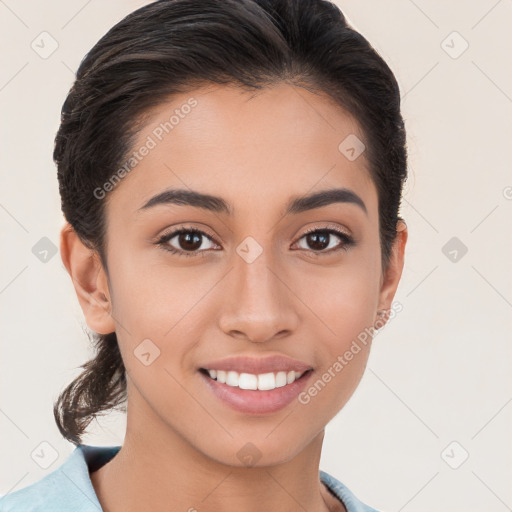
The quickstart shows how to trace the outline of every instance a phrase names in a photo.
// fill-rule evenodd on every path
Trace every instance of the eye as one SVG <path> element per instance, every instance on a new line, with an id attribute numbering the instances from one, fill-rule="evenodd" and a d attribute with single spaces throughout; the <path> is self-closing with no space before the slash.
<path id="1" fill-rule="evenodd" d="M 327 253 L 336 252 L 340 250 L 348 250 L 351 246 L 355 245 L 355 241 L 353 237 L 340 230 L 326 227 L 327 228 L 314 228 L 307 231 L 299 240 L 299 242 L 304 240 L 306 247 L 301 247 L 302 249 L 311 250 L 315 253 Z M 337 243 L 333 235 L 342 241 Z"/>
<path id="2" fill-rule="evenodd" d="M 161 236 L 156 243 L 164 249 L 172 253 L 187 256 L 193 256 L 198 254 L 205 255 L 205 252 L 212 247 L 204 247 L 204 239 L 207 240 L 207 246 L 209 243 L 215 245 L 211 237 L 199 229 L 191 228 L 181 228 Z M 176 238 L 173 245 L 171 241 Z"/>
<path id="3" fill-rule="evenodd" d="M 196 228 L 180 228 L 168 233 L 162 235 L 155 243 L 167 251 L 180 256 L 184 256 L 188 257 L 197 255 L 206 256 L 207 252 L 211 250 L 218 250 L 213 247 L 217 246 L 210 235 Z M 297 243 L 304 241 L 306 246 L 298 248 L 320 254 L 336 252 L 340 250 L 346 251 L 355 244 L 354 238 L 341 230 L 327 227 L 323 228 L 314 228 L 309 230 L 301 237 Z M 204 243 L 206 239 L 206 248 Z"/>

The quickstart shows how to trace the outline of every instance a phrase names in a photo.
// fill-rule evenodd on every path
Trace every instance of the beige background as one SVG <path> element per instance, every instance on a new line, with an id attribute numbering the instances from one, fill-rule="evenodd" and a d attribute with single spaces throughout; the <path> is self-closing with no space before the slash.
<path id="1" fill-rule="evenodd" d="M 508 0 L 449 1 L 403 0 L 338 0 L 339 7 L 388 62 L 398 78 L 403 96 L 403 113 L 407 124 L 410 165 L 402 212 L 410 231 L 404 275 L 396 297 L 405 309 L 377 335 L 364 378 L 349 403 L 327 427 L 321 467 L 345 483 L 362 500 L 384 511 L 505 511 L 511 509 L 512 399 L 511 344 L 512 278 L 510 273 L 512 213 L 512 105 L 511 42 L 512 2 Z M 61 107 L 81 58 L 114 23 L 147 1 L 81 0 L 55 1 L 0 0 L 2 64 L 0 71 L 1 140 L 0 239 L 0 331 L 0 495 L 26 486 L 58 467 L 75 447 L 62 438 L 53 420 L 52 405 L 60 390 L 79 373 L 79 367 L 93 354 L 83 331 L 84 321 L 70 281 L 57 253 L 44 264 L 31 250 L 45 236 L 58 247 L 58 234 L 63 221 L 54 164 L 51 155 Z M 87 444 L 122 444 L 125 417 L 114 414 L 93 424 L 92 435 L 84 439 Z M 59 456 L 47 470 L 37 466 L 30 454 L 43 443 L 50 444 Z M 43 59 L 30 45 L 45 30 L 59 45 L 53 54 Z M 454 253 L 442 248 L 454 237 L 469 249 L 453 262 Z"/>

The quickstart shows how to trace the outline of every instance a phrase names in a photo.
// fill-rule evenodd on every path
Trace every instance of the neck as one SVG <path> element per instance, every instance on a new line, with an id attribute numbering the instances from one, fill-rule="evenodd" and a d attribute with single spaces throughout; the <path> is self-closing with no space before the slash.
<path id="1" fill-rule="evenodd" d="M 173 430 L 156 419 L 154 414 L 137 414 L 135 419 L 128 408 L 126 436 L 122 447 L 113 459 L 91 475 L 91 481 L 104 512 L 127 512 L 145 510 L 173 512 L 214 510 L 218 512 L 236 511 L 253 512 L 264 510 L 278 510 L 284 512 L 308 511 L 325 512 L 334 510 L 346 511 L 341 504 L 319 480 L 319 463 L 324 434 L 323 430 L 293 458 L 282 463 L 267 466 L 251 467 L 238 467 L 224 464 L 207 456 Z"/>

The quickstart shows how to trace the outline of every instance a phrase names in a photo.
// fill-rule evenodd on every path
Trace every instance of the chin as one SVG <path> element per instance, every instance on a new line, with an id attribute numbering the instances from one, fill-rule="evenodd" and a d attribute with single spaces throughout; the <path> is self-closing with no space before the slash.
<path id="1" fill-rule="evenodd" d="M 279 425 L 277 429 L 284 429 L 279 433 L 272 433 L 272 429 L 265 428 L 265 433 L 261 432 L 257 435 L 243 435 L 227 439 L 225 443 L 217 444 L 213 446 L 197 447 L 204 455 L 218 463 L 231 467 L 244 468 L 260 468 L 284 464 L 295 458 L 311 441 L 315 436 L 300 435 L 297 431 L 292 438 L 284 425 Z"/>

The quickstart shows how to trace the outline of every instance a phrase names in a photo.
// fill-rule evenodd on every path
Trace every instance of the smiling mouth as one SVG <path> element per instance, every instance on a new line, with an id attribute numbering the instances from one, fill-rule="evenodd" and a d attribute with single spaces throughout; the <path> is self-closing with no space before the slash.
<path id="1" fill-rule="evenodd" d="M 256 374 L 233 371 L 234 370 L 227 371 L 212 369 L 201 368 L 200 371 L 211 379 L 220 383 L 233 387 L 246 390 L 253 390 L 266 391 L 271 390 L 291 384 L 298 380 L 306 374 L 309 374 L 312 370 L 301 372 L 291 370 Z"/>

